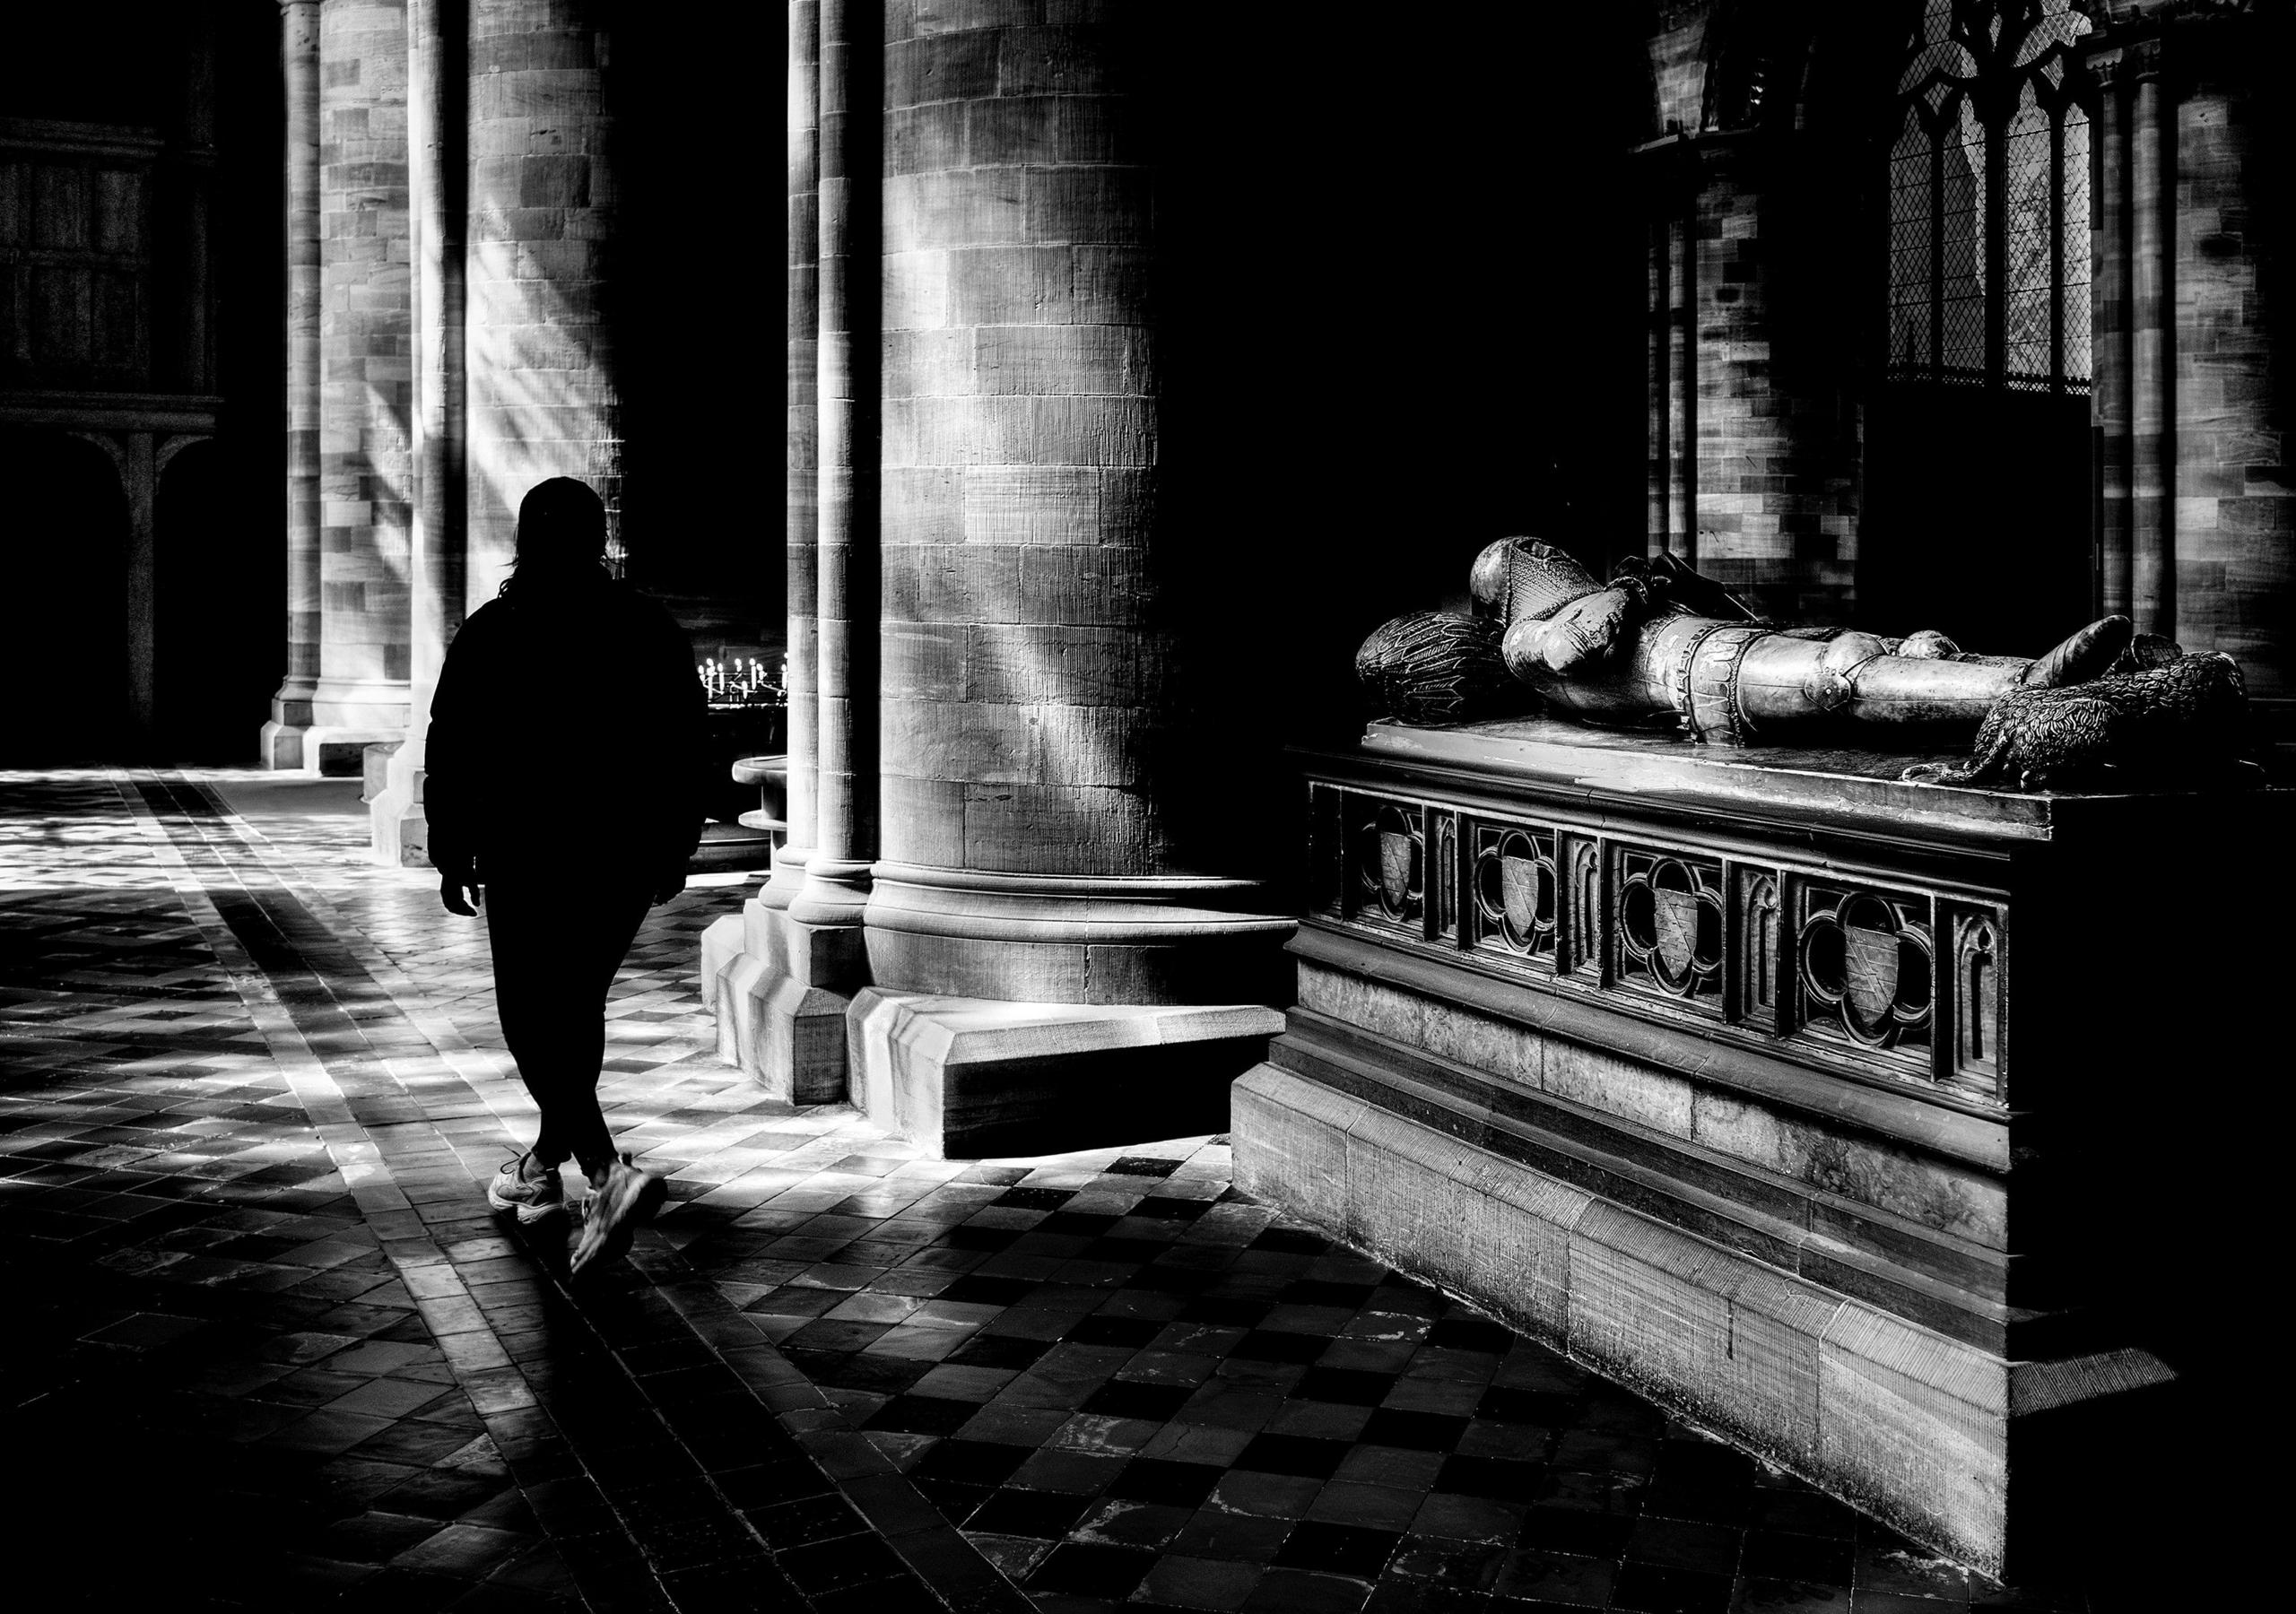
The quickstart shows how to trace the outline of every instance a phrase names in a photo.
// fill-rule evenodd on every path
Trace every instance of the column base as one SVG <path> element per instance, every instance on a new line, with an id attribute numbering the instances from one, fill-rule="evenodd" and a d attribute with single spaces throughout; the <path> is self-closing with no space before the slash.
<path id="1" fill-rule="evenodd" d="M 708 928 L 702 939 L 701 985 L 704 1002 L 716 1016 L 719 1057 L 748 1073 L 770 1098 L 792 1104 L 840 1103 L 848 1094 L 848 1049 L 845 1026 L 852 986 L 864 977 L 861 937 L 853 927 L 807 925 L 752 897 L 740 915 L 724 916 Z"/>
<path id="2" fill-rule="evenodd" d="M 1229 1083 L 1264 1056 L 1268 1038 L 1283 1028 L 1280 1012 L 1259 1005 L 1104 1005 L 1013 1002 L 895 991 L 871 986 L 855 994 L 847 1022 L 854 1096 L 874 1124 L 906 1138 L 936 1158 L 967 1158 L 1055 1151 L 1226 1129 Z"/>
<path id="3" fill-rule="evenodd" d="M 271 771 L 294 772 L 302 770 L 305 751 L 304 738 L 308 725 L 284 721 L 275 717 L 264 723 L 259 736 L 259 767 Z"/>
<path id="4" fill-rule="evenodd" d="M 374 862 L 384 867 L 430 868 L 428 821 L 423 804 L 423 785 L 427 770 L 422 767 L 421 743 L 411 740 L 392 752 L 384 765 L 384 788 L 370 800 L 370 845 Z"/>

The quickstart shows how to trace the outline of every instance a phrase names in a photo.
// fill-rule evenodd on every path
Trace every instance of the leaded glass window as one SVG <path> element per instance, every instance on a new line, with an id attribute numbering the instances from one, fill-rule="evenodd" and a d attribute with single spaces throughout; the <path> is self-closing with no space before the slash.
<path id="1" fill-rule="evenodd" d="M 2090 377 L 2089 122 L 2082 103 L 2084 83 L 2073 44 L 2092 26 L 2071 0 L 1929 0 L 1907 45 L 1888 156 L 1889 242 L 1888 373 L 1892 380 L 2001 386 L 2013 390 L 2085 394 Z"/>

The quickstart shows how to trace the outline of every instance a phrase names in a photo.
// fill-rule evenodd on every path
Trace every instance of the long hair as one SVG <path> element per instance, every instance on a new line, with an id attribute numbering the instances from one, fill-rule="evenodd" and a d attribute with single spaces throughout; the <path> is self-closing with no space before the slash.
<path id="1" fill-rule="evenodd" d="M 606 520 L 603 501 L 591 487 L 573 478 L 558 477 L 538 483 L 526 494 L 519 509 L 511 575 L 499 586 L 498 596 L 508 599 L 542 588 L 577 586 L 607 578 L 602 567 L 606 547 Z"/>

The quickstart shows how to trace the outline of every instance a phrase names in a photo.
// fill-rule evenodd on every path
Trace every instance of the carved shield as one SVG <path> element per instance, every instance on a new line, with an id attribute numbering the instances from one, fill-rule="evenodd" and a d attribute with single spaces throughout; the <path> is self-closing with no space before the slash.
<path id="1" fill-rule="evenodd" d="M 1845 940 L 1845 994 L 1864 1025 L 1876 1028 L 1886 1023 L 1898 991 L 1900 938 L 1895 932 L 1855 925 L 1843 926 Z"/>
<path id="2" fill-rule="evenodd" d="M 1678 977 L 1687 972 L 1695 959 L 1700 903 L 1696 892 L 1653 888 L 1657 951 L 1670 971 Z"/>
<path id="3" fill-rule="evenodd" d="M 1536 917 L 1536 864 L 1532 860 L 1518 856 L 1505 856 L 1500 859 L 1501 905 L 1509 924 L 1519 934 L 1528 935 L 1534 928 Z"/>
<path id="4" fill-rule="evenodd" d="M 1383 829 L 1379 834 L 1382 893 L 1389 907 L 1400 910 L 1409 897 L 1415 858 L 1413 840 L 1407 833 Z"/>

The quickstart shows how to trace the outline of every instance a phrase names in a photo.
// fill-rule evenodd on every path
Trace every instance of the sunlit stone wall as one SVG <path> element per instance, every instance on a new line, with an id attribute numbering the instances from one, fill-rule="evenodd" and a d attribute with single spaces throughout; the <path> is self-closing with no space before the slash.
<path id="1" fill-rule="evenodd" d="M 562 474 L 587 482 L 606 499 L 611 534 L 618 540 L 622 443 L 612 340 L 602 306 L 617 216 L 612 117 L 607 107 L 605 6 L 585 0 L 473 0 L 469 54 L 470 178 L 467 272 L 468 607 L 491 598 L 508 572 L 518 501 L 535 482 Z"/>

